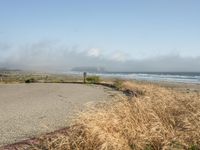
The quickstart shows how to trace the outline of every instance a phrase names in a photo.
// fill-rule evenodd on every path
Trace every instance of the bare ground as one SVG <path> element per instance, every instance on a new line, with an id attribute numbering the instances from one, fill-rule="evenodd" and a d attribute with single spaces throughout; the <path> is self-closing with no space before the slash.
<path id="1" fill-rule="evenodd" d="M 0 84 L 0 146 L 16 142 L 45 133 L 49 132 L 68 126 L 70 123 L 70 118 L 78 111 L 85 108 L 83 106 L 93 103 L 106 100 L 105 101 L 109 100 L 112 95 L 117 93 L 110 88 L 106 88 L 102 86 L 75 84 L 38 83 L 33 84 Z"/>

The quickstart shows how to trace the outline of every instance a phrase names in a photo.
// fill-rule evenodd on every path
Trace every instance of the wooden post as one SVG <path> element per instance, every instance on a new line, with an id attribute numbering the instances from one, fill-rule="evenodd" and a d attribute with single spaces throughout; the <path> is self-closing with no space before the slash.
<path id="1" fill-rule="evenodd" d="M 3 74 L 0 74 L 0 82 L 3 82 Z"/>
<path id="2" fill-rule="evenodd" d="M 87 73 L 85 72 L 83 73 L 84 83 L 86 83 L 86 79 Z"/>

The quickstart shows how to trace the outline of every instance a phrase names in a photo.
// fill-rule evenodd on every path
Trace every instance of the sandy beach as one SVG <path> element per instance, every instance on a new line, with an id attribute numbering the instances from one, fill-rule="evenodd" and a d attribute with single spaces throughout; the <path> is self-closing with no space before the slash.
<path id="1" fill-rule="evenodd" d="M 92 85 L 74 84 L 39 83 L 33 84 L 0 84 L 0 146 L 11 143 L 26 139 L 30 137 L 36 136 L 44 133 L 53 131 L 69 125 L 71 117 L 78 111 L 85 108 L 83 107 L 88 104 L 101 101 L 105 101 L 109 100 L 112 95 L 117 93 L 111 89 L 101 86 Z"/>

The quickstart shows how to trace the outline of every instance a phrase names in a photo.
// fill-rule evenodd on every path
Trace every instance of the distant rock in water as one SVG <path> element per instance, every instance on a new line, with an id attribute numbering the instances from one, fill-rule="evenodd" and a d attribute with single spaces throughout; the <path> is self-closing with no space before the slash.
<path id="1" fill-rule="evenodd" d="M 85 72 L 98 73 L 102 72 L 106 72 L 105 68 L 101 67 L 75 67 L 71 69 L 73 70 L 71 71 Z"/>

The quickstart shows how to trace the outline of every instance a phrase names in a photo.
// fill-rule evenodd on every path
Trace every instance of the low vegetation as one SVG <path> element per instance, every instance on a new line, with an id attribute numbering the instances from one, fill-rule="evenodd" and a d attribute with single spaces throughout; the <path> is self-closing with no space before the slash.
<path id="1" fill-rule="evenodd" d="M 0 72 L 0 83 L 59 83 L 76 82 L 82 82 L 82 77 L 76 76 L 65 75 L 51 74 L 43 74 L 27 72 L 17 72 L 11 71 L 9 72 Z"/>
<path id="2" fill-rule="evenodd" d="M 27 79 L 26 78 L 25 83 L 33 83 L 37 81 L 33 78 L 29 78 L 31 79 Z"/>
<path id="3" fill-rule="evenodd" d="M 97 84 L 95 83 L 100 83 L 100 77 L 98 76 L 90 76 L 86 78 L 86 80 L 88 83 Z"/>
<path id="4" fill-rule="evenodd" d="M 97 106 L 91 107 L 84 112 L 80 113 L 79 117 L 74 121 L 74 125 L 69 128 L 66 134 L 58 135 L 51 138 L 41 137 L 39 144 L 32 145 L 32 149 L 47 149 L 66 150 L 70 149 L 85 150 L 94 150 L 92 149 L 101 150 L 138 150 L 143 149 L 148 150 L 171 149 L 175 150 L 182 149 L 187 149 L 196 150 L 200 149 L 200 95 L 198 92 L 184 93 L 151 84 L 142 84 L 131 82 L 124 82 L 119 86 L 123 90 L 131 90 L 137 93 L 137 97 L 133 96 L 128 98 L 117 96 L 113 101 L 99 104 Z"/>
<path id="5" fill-rule="evenodd" d="M 123 81 L 119 79 L 115 79 L 117 80 L 114 80 L 113 84 L 114 86 L 117 90 L 121 90 L 123 87 Z"/>

